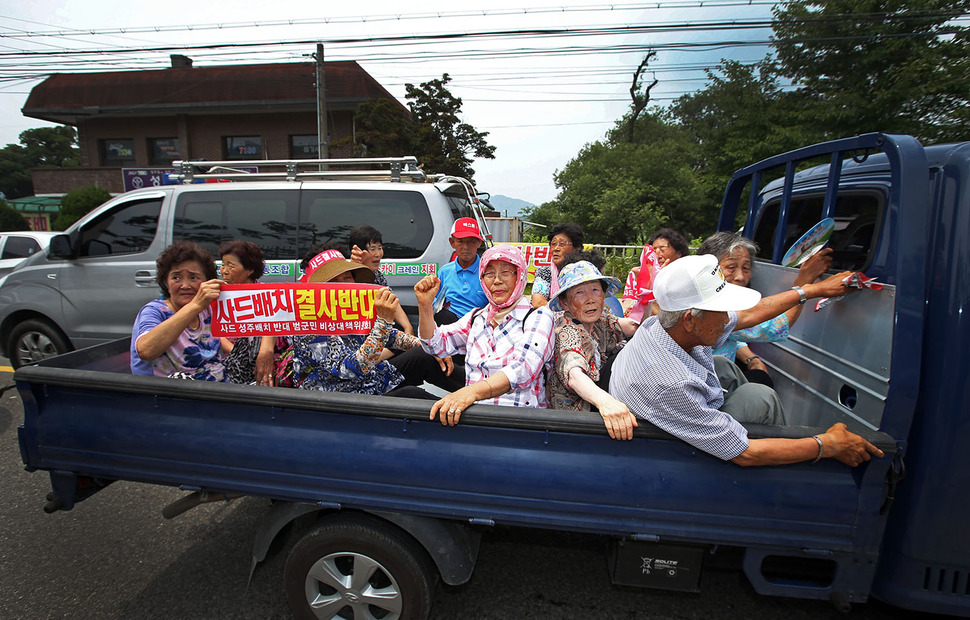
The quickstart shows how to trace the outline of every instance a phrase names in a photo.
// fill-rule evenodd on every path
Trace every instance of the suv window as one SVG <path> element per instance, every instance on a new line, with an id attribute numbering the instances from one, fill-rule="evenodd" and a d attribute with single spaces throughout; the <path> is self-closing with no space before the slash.
<path id="1" fill-rule="evenodd" d="M 267 260 L 291 260 L 295 258 L 293 249 L 298 191 L 295 186 L 290 190 L 264 190 L 188 191 L 181 194 L 177 201 L 173 231 L 173 240 L 190 240 L 200 244 L 215 256 L 221 242 L 235 239 L 251 241 L 260 247 Z"/>
<path id="2" fill-rule="evenodd" d="M 834 249 L 831 271 L 853 270 L 862 272 L 868 267 L 877 245 L 879 225 L 884 208 L 884 195 L 876 191 L 847 191 L 839 193 L 834 213 L 835 227 L 827 247 Z M 782 253 L 788 250 L 804 233 L 821 220 L 825 193 L 818 194 L 793 196 L 789 213 Z M 755 229 L 754 240 L 759 246 L 758 257 L 771 261 L 781 201 L 777 198 L 770 201 L 765 205 Z"/>
<path id="3" fill-rule="evenodd" d="M 32 238 L 23 236 L 8 236 L 3 247 L 2 259 L 26 258 L 41 249 L 37 241 Z"/>
<path id="4" fill-rule="evenodd" d="M 85 225 L 80 234 L 80 257 L 130 254 L 147 251 L 155 237 L 157 231 L 162 198 L 133 202 L 121 205 L 107 212 L 97 219 Z"/>
<path id="5" fill-rule="evenodd" d="M 474 218 L 475 214 L 469 201 L 465 194 L 455 194 L 447 193 L 445 195 L 449 202 L 449 203 L 453 217 L 456 220 L 462 217 L 470 217 Z"/>
<path id="6" fill-rule="evenodd" d="M 332 241 L 347 243 L 350 231 L 357 226 L 370 225 L 379 230 L 383 236 L 384 258 L 397 259 L 417 258 L 425 252 L 432 238 L 433 224 L 426 200 L 420 192 L 375 190 L 304 190 L 300 207 L 299 255 L 303 256 L 311 247 Z"/>

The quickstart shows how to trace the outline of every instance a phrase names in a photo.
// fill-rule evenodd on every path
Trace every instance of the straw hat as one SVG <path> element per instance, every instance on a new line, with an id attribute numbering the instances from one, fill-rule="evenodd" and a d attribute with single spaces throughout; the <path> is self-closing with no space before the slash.
<path id="1" fill-rule="evenodd" d="M 326 283 L 342 273 L 353 271 L 355 283 L 373 283 L 375 279 L 374 273 L 370 268 L 346 259 L 340 251 L 332 249 L 320 253 L 311 260 L 308 266 L 308 276 L 307 281 L 313 283 Z"/>

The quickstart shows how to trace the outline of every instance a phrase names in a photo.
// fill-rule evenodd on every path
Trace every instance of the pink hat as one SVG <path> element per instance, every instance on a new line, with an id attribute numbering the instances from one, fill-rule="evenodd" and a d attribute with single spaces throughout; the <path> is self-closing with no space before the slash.
<path id="1" fill-rule="evenodd" d="M 528 263 L 518 247 L 510 245 L 496 245 L 484 252 L 481 259 L 479 276 L 483 276 L 488 265 L 494 261 L 503 261 L 514 266 L 517 271 L 515 284 L 508 299 L 500 305 L 495 303 L 487 286 L 483 286 L 483 291 L 490 303 L 486 315 L 487 321 L 491 321 L 497 311 L 516 304 L 522 296 L 527 283 Z"/>
<path id="2" fill-rule="evenodd" d="M 451 231 L 451 236 L 457 238 L 463 238 L 474 237 L 484 242 L 478 223 L 474 218 L 466 217 L 462 217 L 455 221 Z"/>
<path id="3" fill-rule="evenodd" d="M 374 271 L 363 265 L 347 260 L 339 250 L 331 249 L 317 254 L 308 264 L 305 274 L 299 280 L 304 283 L 312 282 L 323 283 L 328 282 L 333 278 L 342 273 L 352 270 L 356 283 L 374 283 Z"/>

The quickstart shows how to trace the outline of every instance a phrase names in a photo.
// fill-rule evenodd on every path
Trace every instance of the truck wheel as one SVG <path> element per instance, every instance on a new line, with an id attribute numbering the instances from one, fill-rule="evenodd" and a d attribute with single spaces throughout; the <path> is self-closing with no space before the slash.
<path id="1" fill-rule="evenodd" d="M 31 319 L 20 323 L 12 330 L 8 343 L 9 360 L 14 368 L 18 368 L 23 365 L 33 363 L 65 353 L 72 349 L 67 340 L 55 325 L 43 319 Z"/>
<path id="2" fill-rule="evenodd" d="M 295 617 L 303 619 L 368 618 L 418 620 L 427 618 L 430 613 L 435 576 L 431 562 L 423 548 L 398 528 L 375 519 L 339 517 L 325 522 L 307 533 L 295 544 L 286 561 L 284 572 L 284 587 L 291 610 Z"/>

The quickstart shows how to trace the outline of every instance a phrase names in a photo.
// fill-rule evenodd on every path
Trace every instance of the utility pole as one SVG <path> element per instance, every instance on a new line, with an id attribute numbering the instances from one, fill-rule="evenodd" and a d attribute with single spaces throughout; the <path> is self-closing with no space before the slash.
<path id="1" fill-rule="evenodd" d="M 317 43 L 314 57 L 316 61 L 316 91 L 318 132 L 317 136 L 318 146 L 318 157 L 322 159 L 329 159 L 329 138 L 327 122 L 327 107 L 324 62 L 324 47 L 322 43 Z"/>

